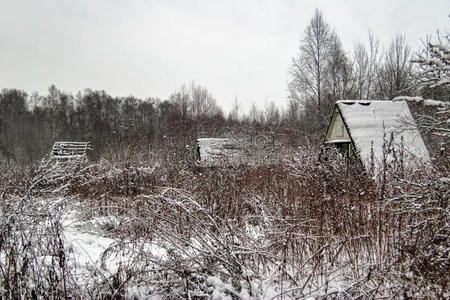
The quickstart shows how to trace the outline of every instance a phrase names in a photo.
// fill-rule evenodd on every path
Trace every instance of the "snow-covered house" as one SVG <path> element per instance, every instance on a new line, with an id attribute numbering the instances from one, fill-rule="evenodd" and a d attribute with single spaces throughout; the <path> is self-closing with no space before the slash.
<path id="1" fill-rule="evenodd" d="M 203 165 L 214 166 L 226 165 L 235 164 L 239 164 L 242 160 L 244 152 L 244 148 L 240 142 L 236 139 L 220 138 L 198 138 L 197 141 L 197 153 L 198 159 Z"/>
<path id="2" fill-rule="evenodd" d="M 407 104 L 405 101 L 381 101 L 377 100 L 367 101 L 339 100 L 336 103 L 327 132 L 326 139 L 326 144 L 333 145 L 342 153 L 348 155 L 357 154 L 367 170 L 375 168 L 375 171 L 382 166 L 383 157 L 386 156 L 387 162 L 393 161 L 395 153 L 401 158 L 405 165 L 420 164 L 426 163 L 430 161 L 430 156 L 418 130 Z M 389 154 L 384 155 L 383 149 L 387 149 L 390 149 Z"/>

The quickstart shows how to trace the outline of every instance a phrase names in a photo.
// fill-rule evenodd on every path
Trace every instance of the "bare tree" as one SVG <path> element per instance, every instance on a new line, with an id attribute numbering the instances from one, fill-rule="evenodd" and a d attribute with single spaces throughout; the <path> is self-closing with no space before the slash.
<path id="1" fill-rule="evenodd" d="M 231 110 L 228 115 L 228 118 L 227 118 L 229 122 L 238 122 L 240 118 L 240 105 L 238 100 L 236 96 L 233 103 L 233 106 Z"/>
<path id="2" fill-rule="evenodd" d="M 379 40 L 375 38 L 373 34 L 369 31 L 369 44 L 368 63 L 367 76 L 366 95 L 366 99 L 371 99 L 374 94 L 374 87 L 377 77 L 378 71 L 378 67 L 382 58 L 379 54 Z"/>
<path id="3" fill-rule="evenodd" d="M 307 100 L 315 101 L 318 115 L 321 115 L 321 106 L 323 98 L 329 63 L 332 53 L 333 34 L 329 26 L 325 21 L 320 11 L 316 9 L 313 17 L 306 28 L 304 33 L 304 37 L 300 42 L 298 55 L 292 59 L 292 65 L 289 72 L 290 76 L 290 80 L 288 84 L 289 93 L 289 97 L 297 101 L 303 102 Z"/>
<path id="4" fill-rule="evenodd" d="M 169 101 L 174 104 L 173 105 L 173 109 L 184 119 L 188 117 L 188 115 L 190 108 L 190 104 L 189 93 L 185 85 L 184 85 L 180 88 L 174 93 L 169 96 Z"/>
<path id="5" fill-rule="evenodd" d="M 267 123 L 275 125 L 279 124 L 279 123 L 281 119 L 281 115 L 279 110 L 277 106 L 276 106 L 274 102 L 271 102 L 265 105 L 265 118 Z"/>
<path id="6" fill-rule="evenodd" d="M 220 112 L 221 110 L 212 94 L 205 88 L 198 85 L 194 82 L 192 82 L 189 89 L 189 97 L 191 102 L 191 106 L 190 110 L 193 117 L 210 117 L 214 116 Z"/>
<path id="7" fill-rule="evenodd" d="M 354 54 L 354 66 L 355 72 L 356 92 L 359 99 L 366 99 L 366 87 L 368 83 L 368 76 L 369 61 L 367 51 L 364 44 L 359 42 L 355 45 Z"/>
<path id="8" fill-rule="evenodd" d="M 353 98 L 354 82 L 353 67 L 352 63 L 346 54 L 339 39 L 336 34 L 332 34 L 330 48 L 330 57 L 327 75 L 327 85 L 329 89 L 329 93 L 331 96 L 325 104 L 327 109 L 325 112 L 329 113 L 330 112 L 335 101 L 341 99 Z"/>
<path id="9" fill-rule="evenodd" d="M 411 75 L 412 68 L 410 60 L 410 48 L 406 43 L 405 37 L 401 35 L 397 35 L 392 41 L 390 47 L 385 53 L 383 64 L 378 73 L 378 87 L 377 96 L 380 98 L 392 99 L 400 94 L 410 94 L 412 86 L 412 73 Z"/>
<path id="10" fill-rule="evenodd" d="M 374 92 L 374 88 L 378 73 L 378 69 L 381 62 L 381 58 L 379 54 L 379 42 L 370 31 L 369 32 L 367 48 L 364 43 L 359 42 L 355 44 L 354 53 L 353 51 L 354 68 L 355 93 L 358 99 L 372 99 L 375 97 Z"/>
<path id="11" fill-rule="evenodd" d="M 260 122 L 264 122 L 264 115 L 256 105 L 254 102 L 253 102 L 251 107 L 249 111 L 247 119 L 248 119 L 248 122 L 253 123 Z"/>

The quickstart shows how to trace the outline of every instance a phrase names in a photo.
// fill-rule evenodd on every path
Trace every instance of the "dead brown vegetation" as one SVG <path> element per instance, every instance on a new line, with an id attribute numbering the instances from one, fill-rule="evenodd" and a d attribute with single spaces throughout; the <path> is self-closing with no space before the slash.
<path id="1" fill-rule="evenodd" d="M 315 149 L 302 149 L 283 158 L 284 164 L 206 168 L 189 162 L 179 165 L 165 165 L 128 161 L 117 163 L 103 161 L 99 163 L 44 164 L 31 181 L 27 199 L 71 199 L 81 204 L 81 213 L 86 220 L 92 220 L 105 215 L 114 221 L 94 225 L 102 234 L 116 238 L 118 242 L 105 253 L 105 259 L 114 253 L 126 254 L 128 259 L 109 281 L 99 280 L 90 287 L 91 295 L 102 286 L 111 295 L 123 293 L 126 287 L 138 284 L 148 284 L 158 291 L 174 297 L 186 297 L 193 294 L 208 296 L 208 278 L 213 275 L 232 283 L 233 290 L 227 291 L 238 298 L 237 293 L 245 289 L 255 296 L 262 293 L 248 282 L 269 282 L 278 286 L 278 297 L 332 296 L 369 298 L 410 296 L 415 295 L 444 297 L 448 291 L 448 217 L 448 184 L 442 172 L 406 172 L 401 176 L 387 168 L 378 181 L 356 164 L 351 166 L 344 159 L 318 163 Z M 145 250 L 145 243 L 153 243 L 170 250 L 170 258 L 162 260 Z M 14 190 L 4 190 L 3 215 L 11 214 Z M 2 276 L 4 286 L 21 280 Z M 12 244 L 6 243 L 2 251 L 11 257 Z M 13 229 L 2 233 L 4 241 L 9 241 Z M 60 230 L 54 231 L 52 224 L 47 230 L 57 233 L 54 240 L 59 242 Z M 70 270 L 64 268 L 57 274 L 69 274 Z M 339 279 L 341 290 L 334 289 Z M 9 272 L 18 269 L 10 267 Z"/>

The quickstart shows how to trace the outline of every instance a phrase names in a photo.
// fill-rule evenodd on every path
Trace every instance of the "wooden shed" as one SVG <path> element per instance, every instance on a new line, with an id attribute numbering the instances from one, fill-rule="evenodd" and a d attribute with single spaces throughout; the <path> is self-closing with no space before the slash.
<path id="1" fill-rule="evenodd" d="M 198 138 L 197 141 L 197 156 L 200 163 L 204 165 L 211 166 L 222 166 L 238 164 L 242 163 L 245 148 L 240 141 L 236 139 L 224 138 Z"/>
<path id="2" fill-rule="evenodd" d="M 61 160 L 66 160 L 83 159 L 87 158 L 87 151 L 92 149 L 91 148 L 90 142 L 64 142 L 55 142 L 52 148 L 51 153 L 51 159 L 60 161 Z"/>
<path id="3" fill-rule="evenodd" d="M 385 155 L 388 162 L 396 158 L 391 153 L 398 153 L 402 158 L 403 162 L 407 165 L 428 163 L 430 160 L 430 156 L 418 130 L 415 122 L 405 101 L 374 100 L 370 101 L 341 100 L 336 103 L 328 128 L 326 138 L 326 144 L 335 146 L 342 153 L 349 156 L 353 154 L 358 156 L 363 163 L 366 169 L 379 168 Z M 386 149 L 389 146 L 391 154 L 384 154 Z"/>

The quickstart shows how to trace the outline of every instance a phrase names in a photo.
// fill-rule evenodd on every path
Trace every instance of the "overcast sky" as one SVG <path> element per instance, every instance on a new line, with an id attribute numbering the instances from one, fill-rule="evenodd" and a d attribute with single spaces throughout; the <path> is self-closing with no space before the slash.
<path id="1" fill-rule="evenodd" d="M 104 90 L 114 96 L 158 97 L 164 100 L 181 85 L 193 81 L 207 88 L 227 112 L 236 97 L 245 110 L 254 102 L 261 108 L 271 100 L 281 105 L 286 102 L 287 88 L 287 72 L 292 58 L 295 54 L 307 22 L 311 19 L 315 8 L 319 8 L 323 13 L 325 19 L 340 37 L 347 52 L 351 53 L 355 42 L 360 41 L 366 42 L 369 29 L 386 47 L 396 32 L 403 33 L 414 51 L 421 45 L 420 39 L 440 29 L 450 28 L 450 0 L 440 0 L 317 1 L 297 0 L 260 1 L 168 0 L 156 1 L 84 0 L 0 0 L 0 88 L 21 88 L 29 93 L 36 91 L 45 95 L 50 84 L 55 84 L 59 89 L 73 93 L 87 88 Z"/>

